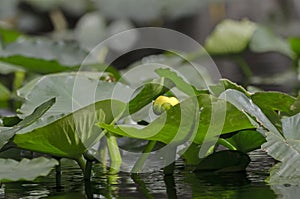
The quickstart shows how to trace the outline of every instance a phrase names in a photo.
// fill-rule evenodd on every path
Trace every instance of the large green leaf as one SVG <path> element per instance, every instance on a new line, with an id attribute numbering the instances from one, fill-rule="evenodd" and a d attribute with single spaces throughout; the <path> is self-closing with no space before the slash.
<path id="1" fill-rule="evenodd" d="M 0 159 L 0 182 L 17 181 L 32 181 L 36 179 L 37 177 L 42 176 L 47 176 L 54 167 L 54 166 L 58 165 L 58 161 L 54 159 L 48 159 L 43 157 L 39 157 L 31 160 L 27 159 L 23 159 L 19 162 L 11 159 Z"/>
<path id="2" fill-rule="evenodd" d="M 267 138 L 266 136 L 267 142 L 261 146 L 262 148 L 267 151 L 269 155 L 276 159 L 276 160 L 281 161 L 281 165 L 276 167 L 275 172 L 271 172 L 271 183 L 273 178 L 276 182 L 279 178 L 286 179 L 291 178 L 300 177 L 300 146 L 299 142 L 300 138 L 300 112 L 299 114 L 289 117 L 282 119 L 283 134 L 279 135 L 271 131 L 267 133 Z"/>
<path id="3" fill-rule="evenodd" d="M 194 131 L 197 126 L 199 112 L 199 108 L 195 102 L 195 98 L 190 98 L 166 111 L 159 117 L 147 126 L 135 125 L 112 125 L 105 123 L 98 123 L 99 126 L 115 134 L 132 138 L 134 138 L 159 141 L 167 144 L 171 142 L 181 142 L 192 137 Z"/>
<path id="4" fill-rule="evenodd" d="M 100 73 L 78 72 L 80 73 L 64 73 L 48 75 L 34 79 L 18 91 L 18 95 L 25 100 L 19 111 L 22 118 L 28 115 L 41 103 L 51 98 L 56 97 L 56 102 L 52 108 L 43 116 L 45 117 L 56 116 L 70 113 L 98 101 L 108 99 L 115 99 L 123 101 L 127 101 L 124 97 L 133 92 L 130 88 L 122 84 L 103 81 L 99 81 L 99 77 L 104 74 Z"/>
<path id="5" fill-rule="evenodd" d="M 286 115 L 290 116 L 293 115 L 293 110 L 292 112 L 291 107 L 295 102 L 295 98 L 286 94 L 277 92 L 257 92 L 251 96 L 252 101 L 257 105 L 273 124 L 277 127 L 281 128 L 281 122 L 280 120 L 282 115 Z"/>
<path id="6" fill-rule="evenodd" d="M 95 103 L 71 113 L 63 117 L 50 117 L 41 119 L 29 126 L 18 131 L 15 136 L 13 141 L 19 147 L 24 149 L 53 155 L 55 156 L 76 159 L 80 158 L 83 153 L 97 142 L 101 137 L 101 129 L 96 126 L 95 123 L 100 122 L 107 123 L 111 123 L 114 119 L 122 114 L 126 106 L 124 103 L 114 100 L 103 100 Z"/>
<path id="7" fill-rule="evenodd" d="M 8 142 L 15 134 L 15 133 L 21 129 L 26 127 L 32 124 L 36 121 L 41 117 L 42 117 L 45 112 L 55 103 L 55 99 L 53 98 L 52 98 L 36 108 L 31 115 L 28 116 L 23 119 L 25 120 L 23 120 L 13 127 L 9 128 L 4 127 L 0 127 L 0 151 L 4 145 L 8 143 Z"/>
<path id="8" fill-rule="evenodd" d="M 228 89 L 220 95 L 220 99 L 221 98 L 227 101 L 232 104 L 240 110 L 248 114 L 254 118 L 258 122 L 266 128 L 271 131 L 279 135 L 281 134 L 278 130 L 267 117 L 257 105 L 253 103 L 251 99 L 241 92 L 236 90 Z"/>
<path id="9" fill-rule="evenodd" d="M 278 52 L 283 54 L 293 59 L 294 55 L 294 54 L 290 47 L 288 42 L 285 40 L 276 35 L 271 31 L 266 28 L 259 26 L 261 27 L 258 27 L 253 36 L 250 43 L 250 49 L 254 52 L 260 53 L 269 52 Z"/>
<path id="10" fill-rule="evenodd" d="M 78 68 L 87 55 L 85 51 L 81 50 L 78 45 L 72 43 L 60 42 L 53 42 L 55 41 L 36 39 L 38 40 L 31 39 L 25 40 L 23 39 L 9 44 L 4 48 L 0 50 L 0 59 L 1 61 L 13 64 L 20 66 L 28 71 L 42 73 L 52 73 L 61 71 L 78 69 Z"/>
<path id="11" fill-rule="evenodd" d="M 196 127 L 197 129 L 197 134 L 192 136 L 195 143 L 200 144 L 204 141 L 205 138 L 213 138 L 219 135 L 245 129 L 253 128 L 253 127 L 246 115 L 230 104 L 206 94 L 201 94 L 198 98 L 198 102 L 195 102 L 193 97 L 187 99 L 169 110 L 147 126 L 145 127 L 133 125 L 117 125 L 117 126 L 99 123 L 100 127 L 107 129 L 109 131 L 119 135 L 135 138 L 160 141 L 166 143 L 171 142 L 175 136 L 181 140 L 192 134 Z M 201 118 L 197 116 L 201 108 Z M 210 131 L 212 134 L 208 135 L 206 134 Z"/>
<path id="12" fill-rule="evenodd" d="M 206 171 L 227 172 L 234 172 L 241 171 L 245 170 L 249 163 L 250 163 L 250 159 L 249 156 L 244 153 L 237 151 L 231 151 L 223 150 L 225 151 L 220 151 L 212 154 L 208 156 L 199 163 L 197 167 L 196 171 Z"/>
<path id="13" fill-rule="evenodd" d="M 196 136 L 194 142 L 200 144 L 206 139 L 207 142 L 211 139 L 217 139 L 218 135 L 234 132 L 241 130 L 254 128 L 254 127 L 249 120 L 246 115 L 231 104 L 221 99 L 219 99 L 209 95 L 203 94 L 204 95 L 199 95 L 198 99 L 200 108 L 202 107 L 201 115 L 199 123 L 198 131 Z"/>
<path id="14" fill-rule="evenodd" d="M 252 22 L 247 20 L 237 21 L 227 19 L 222 22 L 218 24 L 213 32 L 207 39 L 204 46 L 208 53 L 213 54 L 230 54 L 239 53 L 246 49 L 254 32 L 257 28 L 256 24 Z"/>
<path id="15" fill-rule="evenodd" d="M 260 133 L 254 130 L 244 130 L 246 131 L 241 131 L 231 137 L 227 139 L 226 140 L 234 146 L 235 146 L 236 149 L 242 152 L 247 153 L 257 149 L 261 148 L 261 146 L 266 140 L 264 136 Z"/>

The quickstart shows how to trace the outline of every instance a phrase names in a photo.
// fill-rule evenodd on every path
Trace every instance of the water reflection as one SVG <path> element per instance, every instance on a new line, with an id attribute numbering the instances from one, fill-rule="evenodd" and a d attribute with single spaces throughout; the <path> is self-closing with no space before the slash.
<path id="1" fill-rule="evenodd" d="M 77 198 L 139 198 L 198 198 L 217 199 L 222 198 L 239 199 L 258 198 L 270 199 L 279 197 L 288 198 L 296 198 L 300 193 L 298 187 L 273 186 L 271 187 L 264 183 L 264 179 L 268 174 L 268 169 L 271 165 L 267 165 L 263 162 L 263 167 L 254 161 L 246 172 L 220 174 L 203 172 L 201 173 L 194 173 L 182 170 L 182 163 L 178 162 L 176 168 L 174 175 L 163 175 L 163 171 L 156 172 L 138 175 L 131 175 L 128 173 L 120 173 L 116 175 L 108 175 L 101 165 L 94 165 L 94 176 L 91 181 L 84 181 L 80 170 L 73 162 L 64 160 L 62 164 L 61 178 L 54 172 L 47 178 L 40 178 L 33 183 L 27 182 L 6 183 L 2 185 L 0 193 L 0 198 L 56 198 L 60 199 Z"/>

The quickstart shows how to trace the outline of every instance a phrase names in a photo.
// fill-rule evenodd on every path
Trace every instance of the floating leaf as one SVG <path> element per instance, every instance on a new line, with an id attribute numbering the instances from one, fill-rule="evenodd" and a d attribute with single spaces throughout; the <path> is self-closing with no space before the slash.
<path id="1" fill-rule="evenodd" d="M 206 171 L 225 172 L 233 172 L 244 171 L 250 162 L 251 161 L 248 155 L 244 153 L 237 151 L 226 150 L 222 151 L 216 152 L 208 156 L 199 163 L 197 167 L 196 171 Z"/>
<path id="2" fill-rule="evenodd" d="M 0 182 L 17 181 L 32 181 L 36 179 L 37 177 L 42 176 L 47 176 L 54 167 L 54 166 L 58 165 L 58 161 L 54 159 L 49 159 L 42 157 L 38 158 L 36 158 L 31 160 L 27 159 L 23 159 L 19 162 L 11 159 L 0 159 Z"/>
<path id="3" fill-rule="evenodd" d="M 211 35 L 207 39 L 205 43 L 205 48 L 209 54 L 230 54 L 239 53 L 246 49 L 250 41 L 253 34 L 257 27 L 256 24 L 248 20 L 236 21 L 227 19 L 217 25 L 215 29 Z"/>

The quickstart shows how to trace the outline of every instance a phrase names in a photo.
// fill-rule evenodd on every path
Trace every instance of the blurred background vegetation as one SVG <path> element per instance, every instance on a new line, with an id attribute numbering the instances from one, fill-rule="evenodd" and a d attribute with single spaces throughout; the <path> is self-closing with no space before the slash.
<path id="1" fill-rule="evenodd" d="M 234 28 L 230 24 L 221 31 L 221 35 L 227 40 L 235 40 L 237 35 L 244 35 L 247 28 L 242 22 L 247 19 L 263 29 L 260 34 L 253 35 L 249 33 L 249 38 L 246 42 L 246 47 L 236 51 L 232 50 L 235 41 L 231 44 L 220 42 L 212 42 L 215 47 L 228 45 L 225 50 L 219 49 L 215 55 L 213 49 L 211 54 L 220 70 L 223 77 L 246 86 L 253 86 L 267 90 L 277 90 L 297 94 L 299 89 L 299 67 L 298 60 L 300 28 L 300 1 L 294 0 L 185 0 L 75 0 L 0 0 L 0 27 L 6 30 L 13 29 L 23 34 L 46 37 L 56 41 L 67 41 L 77 43 L 83 50 L 88 51 L 92 49 L 101 41 L 113 34 L 136 27 L 154 26 L 168 28 L 179 31 L 192 37 L 202 45 L 206 46 L 217 25 L 221 23 L 226 19 L 232 19 L 242 24 Z M 114 67 L 120 69 L 128 67 L 129 65 L 147 55 L 161 52 L 147 51 L 130 53 L 120 61 L 114 62 Z"/>

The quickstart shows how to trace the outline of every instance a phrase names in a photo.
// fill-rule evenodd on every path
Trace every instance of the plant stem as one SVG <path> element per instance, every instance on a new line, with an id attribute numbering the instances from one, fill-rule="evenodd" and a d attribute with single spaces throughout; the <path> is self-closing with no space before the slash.
<path id="1" fill-rule="evenodd" d="M 57 158 L 59 157 L 55 158 L 59 163 L 56 167 L 55 165 L 56 177 L 56 187 L 57 191 L 60 191 L 61 189 L 61 158 Z"/>
<path id="2" fill-rule="evenodd" d="M 248 85 L 250 81 L 251 76 L 252 78 L 253 73 L 250 68 L 249 66 L 243 58 L 239 56 L 237 56 L 236 55 L 235 60 L 237 64 L 243 72 L 245 76 L 245 81 L 243 82 L 244 86 Z"/>
<path id="3" fill-rule="evenodd" d="M 106 135 L 108 150 L 110 155 L 111 161 L 110 170 L 110 174 L 114 174 L 119 172 L 122 163 L 122 159 L 117 142 L 116 137 L 111 134 L 112 133 L 107 133 L 107 137 Z"/>
<path id="4" fill-rule="evenodd" d="M 150 154 L 152 150 L 156 144 L 156 141 L 149 141 L 144 150 L 142 154 L 137 161 L 134 166 L 131 172 L 134 173 L 139 173 L 141 171 L 144 164 L 146 160 Z"/>
<path id="5" fill-rule="evenodd" d="M 83 156 L 75 160 L 78 164 L 83 172 L 85 171 L 86 164 L 84 159 Z"/>

